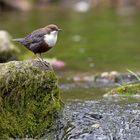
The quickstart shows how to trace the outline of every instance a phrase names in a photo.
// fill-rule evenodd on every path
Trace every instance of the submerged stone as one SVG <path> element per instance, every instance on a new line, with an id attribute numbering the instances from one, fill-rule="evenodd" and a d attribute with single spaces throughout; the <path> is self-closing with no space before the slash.
<path id="1" fill-rule="evenodd" d="M 23 138 L 27 137 L 32 138 L 40 138 L 45 134 L 52 129 L 55 129 L 55 123 L 58 118 L 60 114 L 60 111 L 62 107 L 62 103 L 60 98 L 59 93 L 58 81 L 54 72 L 51 67 L 48 63 L 44 63 L 44 65 L 38 61 L 34 60 L 35 61 L 14 61 L 0 64 L 0 121 L 0 139 L 17 138 Z"/>
<path id="2" fill-rule="evenodd" d="M 18 58 L 17 56 L 19 52 L 20 52 L 18 48 L 16 48 L 16 47 L 11 41 L 11 36 L 5 31 L 1 30 L 0 33 L 0 63 L 7 62 L 13 60 L 17 60 Z"/>

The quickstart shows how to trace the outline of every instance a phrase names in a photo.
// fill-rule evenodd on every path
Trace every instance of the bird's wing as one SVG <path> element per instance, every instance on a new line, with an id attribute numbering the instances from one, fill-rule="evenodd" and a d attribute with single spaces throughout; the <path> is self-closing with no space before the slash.
<path id="1" fill-rule="evenodd" d="M 30 42 L 28 43 L 33 43 L 40 42 L 43 38 L 44 40 L 45 31 L 44 31 L 41 29 L 37 30 L 36 30 L 30 34 L 26 37 L 26 40 Z"/>
<path id="2" fill-rule="evenodd" d="M 34 50 L 38 50 L 38 45 L 39 47 L 42 43 L 44 39 L 44 35 L 47 33 L 43 30 L 41 29 L 37 29 L 39 30 L 36 30 L 27 36 L 25 38 L 26 41 L 25 46 L 26 46 L 31 50 L 34 52 L 36 51 Z"/>

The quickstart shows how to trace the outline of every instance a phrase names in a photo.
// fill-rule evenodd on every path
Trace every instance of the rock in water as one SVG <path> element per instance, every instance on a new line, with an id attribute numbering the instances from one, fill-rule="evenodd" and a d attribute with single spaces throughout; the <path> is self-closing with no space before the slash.
<path id="1" fill-rule="evenodd" d="M 11 41 L 11 37 L 6 31 L 0 30 L 0 63 L 1 63 L 13 60 L 17 60 L 18 58 L 17 59 L 17 54 L 20 52 L 18 48 L 17 49 L 15 45 L 14 47 L 14 45 Z"/>
<path id="2" fill-rule="evenodd" d="M 47 63 L 43 66 L 39 61 L 36 60 L 32 61 L 13 61 L 6 63 L 0 64 L 0 139 L 17 138 L 26 138 L 24 137 L 33 138 L 39 138 L 43 136 L 49 130 L 53 127 L 54 128 L 55 123 L 58 118 L 60 111 L 62 107 L 62 103 L 60 98 L 59 93 L 58 81 L 54 72 L 49 64 Z"/>

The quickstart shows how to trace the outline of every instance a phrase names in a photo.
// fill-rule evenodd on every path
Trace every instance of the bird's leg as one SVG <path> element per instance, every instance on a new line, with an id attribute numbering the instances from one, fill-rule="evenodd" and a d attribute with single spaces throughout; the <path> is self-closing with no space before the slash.
<path id="1" fill-rule="evenodd" d="M 43 62 L 42 60 L 44 60 L 36 55 L 38 54 L 35 54 L 35 55 L 39 61 L 39 63 L 40 61 L 42 65 L 46 66 Z"/>
<path id="2" fill-rule="evenodd" d="M 34 54 L 39 61 L 41 61 L 41 60 L 37 55 L 35 52 Z"/>
<path id="3" fill-rule="evenodd" d="M 42 56 L 40 52 L 39 54 L 40 54 L 41 61 L 42 59 L 43 65 L 44 63 L 46 67 L 47 66 L 48 68 L 48 63 L 45 62 L 47 61 L 44 61 Z"/>
<path id="4" fill-rule="evenodd" d="M 41 53 L 39 53 L 41 60 L 44 61 L 42 56 Z"/>

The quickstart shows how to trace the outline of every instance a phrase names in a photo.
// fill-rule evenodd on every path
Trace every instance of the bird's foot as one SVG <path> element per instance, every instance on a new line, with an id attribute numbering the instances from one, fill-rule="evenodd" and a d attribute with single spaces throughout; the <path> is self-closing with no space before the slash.
<path id="1" fill-rule="evenodd" d="M 45 67 L 49 68 L 49 63 L 43 60 L 44 61 L 40 60 L 39 61 L 43 67 Z"/>
<path id="2" fill-rule="evenodd" d="M 49 63 L 45 61 L 42 62 L 48 67 L 49 65 Z"/>

